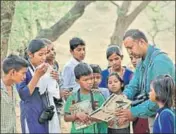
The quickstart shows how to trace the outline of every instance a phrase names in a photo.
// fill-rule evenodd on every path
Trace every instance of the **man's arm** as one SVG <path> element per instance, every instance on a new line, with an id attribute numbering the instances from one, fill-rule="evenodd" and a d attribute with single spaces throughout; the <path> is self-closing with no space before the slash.
<path id="1" fill-rule="evenodd" d="M 128 99 L 133 100 L 134 96 L 139 92 L 139 70 L 140 72 L 139 67 L 137 67 L 135 72 L 133 76 L 132 77 L 132 78 L 129 83 L 125 88 L 123 92 L 123 94 L 127 96 Z"/>

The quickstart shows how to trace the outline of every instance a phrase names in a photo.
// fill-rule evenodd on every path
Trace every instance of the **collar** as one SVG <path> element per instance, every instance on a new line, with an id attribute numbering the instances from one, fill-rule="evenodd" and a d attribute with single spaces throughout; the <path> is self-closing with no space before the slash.
<path id="1" fill-rule="evenodd" d="M 161 107 L 163 108 L 159 108 L 157 111 L 158 114 L 160 114 L 163 110 L 167 108 L 167 109 L 171 109 L 167 107 Z"/>
<path id="2" fill-rule="evenodd" d="M 71 59 L 72 64 L 76 65 L 80 63 L 80 62 L 73 57 Z"/>

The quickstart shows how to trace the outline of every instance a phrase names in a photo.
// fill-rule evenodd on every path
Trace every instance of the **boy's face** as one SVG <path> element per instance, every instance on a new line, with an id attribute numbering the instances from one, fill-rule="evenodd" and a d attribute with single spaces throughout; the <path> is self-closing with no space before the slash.
<path id="1" fill-rule="evenodd" d="M 156 102 L 156 95 L 155 91 L 152 86 L 151 84 L 150 86 L 149 99 L 154 102 Z"/>
<path id="2" fill-rule="evenodd" d="M 73 57 L 79 61 L 80 61 L 84 60 L 86 52 L 85 51 L 85 46 L 79 45 L 73 50 L 70 50 L 71 53 Z"/>
<path id="3" fill-rule="evenodd" d="M 117 92 L 121 91 L 122 85 L 120 81 L 118 80 L 116 76 L 110 76 L 108 80 L 108 88 L 111 92 L 115 93 L 119 93 Z"/>
<path id="4" fill-rule="evenodd" d="M 27 68 L 25 67 L 22 68 L 18 71 L 17 71 L 13 69 L 9 71 L 11 72 L 9 73 L 11 77 L 15 84 L 18 83 L 22 82 L 26 77 Z"/>
<path id="5" fill-rule="evenodd" d="M 99 85 L 101 81 L 101 74 L 97 73 L 93 73 L 93 77 L 94 83 L 93 84 L 93 88 L 98 88 Z"/>
<path id="6" fill-rule="evenodd" d="M 90 91 L 92 89 L 93 85 L 93 78 L 92 74 L 85 76 L 81 76 L 79 80 L 77 80 L 77 81 L 82 89 L 89 90 Z"/>

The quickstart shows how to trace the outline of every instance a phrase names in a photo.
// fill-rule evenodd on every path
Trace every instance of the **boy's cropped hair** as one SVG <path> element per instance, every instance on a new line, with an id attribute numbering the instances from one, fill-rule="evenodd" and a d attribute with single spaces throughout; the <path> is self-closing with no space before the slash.
<path id="1" fill-rule="evenodd" d="M 127 31 L 124 36 L 123 39 L 124 40 L 128 37 L 130 37 L 135 40 L 143 39 L 147 44 L 148 42 L 148 41 L 144 33 L 141 31 L 137 29 L 131 29 Z"/>
<path id="2" fill-rule="evenodd" d="M 85 46 L 85 42 L 81 39 L 77 37 L 72 38 L 69 42 L 70 46 L 70 48 L 72 51 L 77 47 L 80 45 L 83 46 Z"/>
<path id="3" fill-rule="evenodd" d="M 84 63 L 80 63 L 74 68 L 74 72 L 76 79 L 78 79 L 79 80 L 81 76 L 86 76 L 92 74 L 93 72 L 91 68 L 88 64 Z"/>
<path id="4" fill-rule="evenodd" d="M 17 55 L 11 54 L 5 58 L 2 65 L 3 70 L 6 75 L 11 69 L 17 70 L 15 71 L 18 71 L 24 67 L 28 67 L 29 63 L 23 58 Z"/>
<path id="5" fill-rule="evenodd" d="M 101 74 L 101 70 L 102 71 L 99 65 L 97 64 L 90 64 L 91 69 L 92 67 L 93 73 L 97 73 Z"/>
<path id="6" fill-rule="evenodd" d="M 156 94 L 156 100 L 161 102 L 165 105 L 164 106 L 168 107 L 172 107 L 173 106 L 173 102 L 175 99 L 174 100 L 175 96 L 175 83 L 172 77 L 168 75 L 160 75 L 156 77 L 151 83 L 152 87 L 153 87 Z"/>

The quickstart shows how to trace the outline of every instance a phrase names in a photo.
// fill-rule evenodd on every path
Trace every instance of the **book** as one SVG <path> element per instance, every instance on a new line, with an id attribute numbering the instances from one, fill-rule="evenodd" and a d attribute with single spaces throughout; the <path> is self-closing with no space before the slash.
<path id="1" fill-rule="evenodd" d="M 131 103 L 131 101 L 129 100 L 123 95 L 112 94 L 102 105 L 101 107 L 94 111 L 90 114 L 90 117 L 101 120 L 107 122 L 108 122 L 114 118 L 115 118 L 115 111 L 119 109 L 119 110 L 122 109 L 126 109 L 130 107 Z"/>
<path id="2" fill-rule="evenodd" d="M 72 115 L 73 114 L 80 112 L 83 112 L 89 115 L 93 112 L 93 111 L 90 100 L 85 100 L 80 102 L 79 102 L 72 105 L 70 110 Z M 97 122 L 90 121 L 86 123 L 80 122 L 76 120 L 74 123 L 75 123 L 75 128 L 76 130 L 80 129 L 85 128 L 96 123 Z"/>

